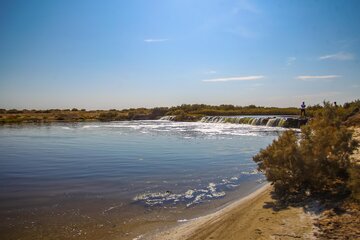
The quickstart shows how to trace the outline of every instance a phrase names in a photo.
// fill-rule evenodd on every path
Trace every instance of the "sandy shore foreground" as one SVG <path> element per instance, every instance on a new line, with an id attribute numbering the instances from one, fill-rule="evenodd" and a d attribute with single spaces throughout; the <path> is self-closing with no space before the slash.
<path id="1" fill-rule="evenodd" d="M 248 196 L 239 200 L 216 212 L 190 221 L 163 232 L 157 233 L 152 236 L 144 236 L 140 239 L 163 240 L 192 239 L 196 240 L 205 239 L 221 240 L 242 239 L 313 239 L 313 217 L 309 214 L 304 212 L 302 208 L 294 208 L 290 207 L 280 211 L 274 211 L 272 207 L 273 201 L 270 194 L 272 187 L 268 184 Z"/>

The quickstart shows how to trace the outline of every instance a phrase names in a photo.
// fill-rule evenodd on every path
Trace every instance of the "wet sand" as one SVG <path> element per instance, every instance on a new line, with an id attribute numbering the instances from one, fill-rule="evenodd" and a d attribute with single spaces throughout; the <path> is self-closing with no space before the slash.
<path id="1" fill-rule="evenodd" d="M 313 239 L 313 225 L 314 217 L 309 214 L 304 212 L 302 208 L 296 208 L 290 207 L 287 209 L 279 211 L 274 211 L 271 207 L 272 200 L 270 194 L 272 187 L 268 184 L 249 195 L 235 202 L 216 212 L 187 222 L 165 231 L 139 237 L 138 239 L 165 240 L 187 239 L 191 240 L 210 239 L 266 239 Z"/>

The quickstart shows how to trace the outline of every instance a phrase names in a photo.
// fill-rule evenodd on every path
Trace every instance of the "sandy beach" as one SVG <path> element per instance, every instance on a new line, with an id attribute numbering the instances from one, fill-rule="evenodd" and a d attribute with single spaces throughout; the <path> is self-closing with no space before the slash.
<path id="1" fill-rule="evenodd" d="M 151 236 L 143 236 L 138 239 L 164 240 L 187 239 L 230 239 L 313 239 L 313 218 L 309 213 L 305 213 L 302 208 L 295 208 L 291 207 L 278 211 L 273 210 L 272 206 L 273 202 L 270 195 L 272 188 L 269 183 L 250 195 L 235 202 L 216 212 L 187 222 L 163 232 L 157 233 Z"/>

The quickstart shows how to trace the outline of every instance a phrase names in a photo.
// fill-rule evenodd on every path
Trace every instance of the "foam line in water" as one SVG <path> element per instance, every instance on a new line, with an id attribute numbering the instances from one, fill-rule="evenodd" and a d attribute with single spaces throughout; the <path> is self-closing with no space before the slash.
<path id="1" fill-rule="evenodd" d="M 152 120 L 144 121 L 146 120 L 136 121 L 115 122 L 102 125 L 88 124 L 78 127 L 73 128 L 76 129 L 83 129 L 89 131 L 94 131 L 99 128 L 106 129 L 111 129 L 117 132 L 125 133 L 135 131 L 144 134 L 160 133 L 165 135 L 175 133 L 184 138 L 207 137 L 230 138 L 233 136 L 261 136 L 271 134 L 274 132 L 284 131 L 286 128 L 275 128 L 270 126 L 262 125 L 232 124 L 228 124 L 227 122 L 223 122 L 219 116 L 216 121 L 220 120 L 209 125 L 206 121 L 194 122 L 180 122 Z M 274 120 L 275 124 L 280 125 L 279 121 Z M 257 119 L 254 124 L 258 122 L 264 122 Z"/>
<path id="2" fill-rule="evenodd" d="M 170 191 L 160 192 L 150 192 L 139 194 L 133 198 L 134 201 L 145 204 L 147 206 L 175 205 L 181 203 L 186 205 L 186 207 L 190 207 L 190 206 L 214 199 L 220 198 L 226 195 L 226 190 L 231 190 L 240 185 L 240 180 L 239 176 L 234 176 L 234 177 L 222 179 L 222 181 L 218 183 L 210 182 L 205 188 L 195 189 L 189 189 L 183 193 L 174 193 Z M 249 171 L 245 171 L 241 172 L 241 175 L 257 175 L 261 176 L 260 172 L 256 170 Z M 260 184 L 260 181 L 264 181 L 262 177 L 258 180 Z"/>

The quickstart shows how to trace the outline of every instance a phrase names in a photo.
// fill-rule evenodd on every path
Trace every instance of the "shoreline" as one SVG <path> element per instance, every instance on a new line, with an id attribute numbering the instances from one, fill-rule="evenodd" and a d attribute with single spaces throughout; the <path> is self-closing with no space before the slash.
<path id="1" fill-rule="evenodd" d="M 240 205 L 257 197 L 265 192 L 271 188 L 270 183 L 268 183 L 246 196 L 227 204 L 214 212 L 192 219 L 189 219 L 188 221 L 177 224 L 177 225 L 167 230 L 159 232 L 149 236 L 145 239 L 153 240 L 178 239 L 185 239 L 189 237 L 192 233 L 209 221 L 213 220 L 217 217 L 225 214 L 230 212 Z"/>
<path id="2" fill-rule="evenodd" d="M 151 116 L 130 118 L 124 116 L 117 118 L 102 118 L 96 115 L 87 116 L 88 112 L 79 114 L 78 112 L 67 112 L 65 113 L 60 113 L 57 115 L 36 113 L 35 114 L 23 113 L 16 114 L 0 113 L 0 126 L 40 125 L 63 124 L 90 123 L 106 123 L 113 122 L 136 121 L 140 121 L 142 120 L 147 121 L 164 120 L 174 122 L 194 122 L 217 123 L 227 123 L 251 125 L 262 126 L 267 126 L 268 121 L 270 122 L 270 126 L 275 127 L 275 126 L 287 128 L 299 128 L 307 123 L 308 118 L 302 118 L 295 114 L 237 114 L 235 115 L 231 114 L 225 115 L 221 114 L 217 115 L 200 115 L 188 117 L 180 117 L 176 115 Z M 281 120 L 281 125 L 278 125 L 281 119 L 275 121 L 270 118 L 287 118 Z M 242 116 L 244 118 L 243 121 L 234 118 Z M 203 118 L 208 118 L 204 122 Z M 108 113 L 100 113 L 104 115 Z"/>
<path id="3" fill-rule="evenodd" d="M 166 230 L 136 237 L 137 240 L 143 239 L 156 240 L 199 239 L 267 239 L 269 238 L 278 239 L 281 235 L 291 237 L 304 237 L 311 240 L 313 231 L 313 217 L 299 208 L 290 208 L 282 211 L 276 212 L 267 206 L 271 200 L 270 192 L 272 188 L 268 182 L 267 184 L 256 190 L 249 195 L 235 201 L 214 212 L 179 224 Z M 301 224 L 298 224 L 300 220 Z"/>
<path id="4" fill-rule="evenodd" d="M 48 109 L 44 110 L 36 109 L 24 109 L 20 110 L 16 109 L 4 109 L 0 108 L 0 124 L 10 124 L 30 122 L 33 123 L 56 122 L 76 122 L 91 121 L 95 120 L 108 122 L 109 121 L 136 120 L 155 120 L 165 116 L 176 115 L 177 110 L 182 112 L 185 114 L 178 114 L 176 118 L 179 121 L 195 121 L 199 120 L 204 116 L 227 116 L 250 115 L 299 115 L 299 110 L 294 107 L 282 108 L 270 107 L 260 108 L 254 105 L 251 107 L 233 106 L 229 107 L 200 104 L 188 104 L 186 105 L 166 107 L 144 108 L 114 109 L 104 110 L 90 110 L 73 108 L 71 109 Z"/>

